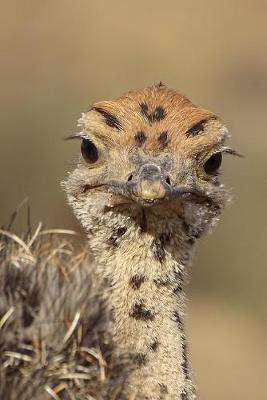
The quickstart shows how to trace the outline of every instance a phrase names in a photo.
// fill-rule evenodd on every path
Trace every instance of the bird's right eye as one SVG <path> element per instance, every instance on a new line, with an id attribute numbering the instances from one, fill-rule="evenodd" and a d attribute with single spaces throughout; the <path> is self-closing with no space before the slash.
<path id="1" fill-rule="evenodd" d="M 204 169 L 206 173 L 206 174 L 211 175 L 216 175 L 216 174 L 218 171 L 222 161 L 222 154 L 223 153 L 219 152 L 214 154 L 205 162 L 204 167 Z"/>
<path id="2" fill-rule="evenodd" d="M 87 163 L 91 164 L 95 163 L 98 159 L 99 157 L 97 148 L 93 142 L 89 139 L 83 138 L 81 144 L 81 152 L 84 159 Z"/>

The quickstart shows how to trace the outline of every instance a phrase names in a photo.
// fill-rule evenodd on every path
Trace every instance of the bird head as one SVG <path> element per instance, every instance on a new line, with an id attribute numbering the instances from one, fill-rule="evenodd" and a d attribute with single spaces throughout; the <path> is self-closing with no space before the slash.
<path id="1" fill-rule="evenodd" d="M 132 220 L 142 230 L 148 231 L 151 225 L 158 225 L 161 219 L 174 223 L 178 220 L 191 229 L 192 235 L 199 236 L 211 222 L 215 220 L 223 207 L 227 198 L 227 194 L 219 179 L 220 169 L 224 153 L 236 153 L 225 145 L 229 136 L 228 131 L 219 119 L 211 112 L 196 106 L 179 93 L 160 84 L 140 90 L 128 92 L 116 100 L 96 103 L 88 112 L 83 114 L 79 122 L 81 131 L 70 138 L 79 138 L 81 145 L 81 154 L 76 170 L 70 174 L 69 178 L 64 184 L 70 201 L 76 214 L 88 231 L 106 214 L 116 222 L 119 215 Z"/>

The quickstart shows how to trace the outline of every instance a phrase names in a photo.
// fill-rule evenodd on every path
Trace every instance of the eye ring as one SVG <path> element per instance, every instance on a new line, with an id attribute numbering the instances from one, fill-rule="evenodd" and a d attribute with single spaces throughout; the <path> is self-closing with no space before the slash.
<path id="1" fill-rule="evenodd" d="M 216 152 L 218 153 L 215 153 L 205 162 L 203 167 L 206 174 L 211 175 L 216 175 L 221 165 L 222 159 L 222 153 L 220 152 Z"/>
<path id="2" fill-rule="evenodd" d="M 84 159 L 87 163 L 92 164 L 96 163 L 99 157 L 98 149 L 97 148 L 93 142 L 92 140 L 86 138 L 82 138 L 81 145 L 81 153 Z"/>

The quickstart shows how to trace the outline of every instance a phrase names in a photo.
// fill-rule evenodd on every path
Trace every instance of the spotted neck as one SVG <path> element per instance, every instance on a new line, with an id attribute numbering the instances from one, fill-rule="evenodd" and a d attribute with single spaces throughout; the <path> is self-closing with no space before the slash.
<path id="1" fill-rule="evenodd" d="M 109 330 L 119 351 L 130 357 L 131 367 L 125 387 L 125 393 L 129 398 L 157 400 L 163 399 L 184 400 L 195 400 L 195 392 L 191 377 L 190 365 L 187 358 L 187 348 L 183 322 L 184 306 L 183 286 L 186 267 L 190 260 L 194 240 L 188 236 L 181 221 L 177 219 L 175 223 L 170 224 L 169 218 L 159 220 L 151 217 L 148 221 L 149 231 L 145 233 L 128 218 L 118 217 L 116 224 L 108 225 L 109 218 L 108 214 L 95 231 L 90 237 L 90 245 L 95 253 L 97 274 L 105 285 L 104 296 L 108 308 L 112 314 Z"/>

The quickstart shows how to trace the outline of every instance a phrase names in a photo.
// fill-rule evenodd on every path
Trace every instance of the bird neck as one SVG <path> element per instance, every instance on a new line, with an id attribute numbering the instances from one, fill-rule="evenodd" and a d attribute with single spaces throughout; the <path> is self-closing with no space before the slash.
<path id="1" fill-rule="evenodd" d="M 149 221 L 149 231 L 144 232 L 138 227 L 127 219 L 120 219 L 113 227 L 103 224 L 99 231 L 90 236 L 90 246 L 95 253 L 96 261 L 97 275 L 105 286 L 105 290 L 101 291 L 111 316 L 108 330 L 111 334 L 118 350 L 129 358 L 130 367 L 125 387 L 125 393 L 137 399 L 166 399 L 189 400 L 195 399 L 195 392 L 191 377 L 190 365 L 187 356 L 187 347 L 184 329 L 184 297 L 183 290 L 186 267 L 190 261 L 193 245 L 193 239 L 188 236 L 181 221 L 176 221 L 175 226 L 170 224 L 168 219 L 159 223 L 159 220 Z"/>

